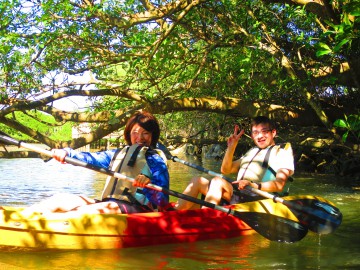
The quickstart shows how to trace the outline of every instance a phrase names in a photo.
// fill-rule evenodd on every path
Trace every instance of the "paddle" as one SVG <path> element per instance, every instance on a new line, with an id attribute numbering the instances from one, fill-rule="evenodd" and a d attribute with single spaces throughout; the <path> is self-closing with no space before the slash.
<path id="1" fill-rule="evenodd" d="M 220 206 L 180 193 L 157 186 L 149 183 L 146 187 L 155 190 L 204 206 L 232 215 L 239 218 L 246 223 L 253 229 L 261 235 L 270 240 L 282 242 L 295 242 L 301 240 L 307 233 L 308 229 L 299 223 L 292 220 L 266 213 L 250 212 L 241 212 L 233 210 L 233 209 Z M 121 179 L 125 179 L 129 181 L 134 181 L 134 179 L 108 169 L 101 168 L 73 158 L 66 157 L 64 162 L 77 166 L 79 166 Z M 7 136 L 0 135 L 0 141 L 20 147 L 23 147 L 32 150 L 50 157 L 52 157 L 52 152 L 36 146 L 21 142 Z"/>
<path id="2" fill-rule="evenodd" d="M 312 231 L 321 234 L 327 234 L 333 232 L 342 223 L 342 214 L 339 209 L 328 203 L 315 199 L 295 199 L 290 201 L 266 192 L 248 186 L 247 189 L 261 196 L 272 199 L 276 202 L 284 204 L 291 210 L 301 223 L 306 226 Z M 195 164 L 182 160 L 175 156 L 171 155 L 170 151 L 163 145 L 159 145 L 159 147 L 165 154 L 168 159 L 186 165 L 213 176 L 221 177 L 232 184 L 233 180 L 223 175 L 207 169 Z"/>

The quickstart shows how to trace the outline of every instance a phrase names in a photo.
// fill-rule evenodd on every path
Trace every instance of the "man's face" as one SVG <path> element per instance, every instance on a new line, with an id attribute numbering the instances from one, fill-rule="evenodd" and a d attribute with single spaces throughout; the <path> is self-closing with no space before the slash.
<path id="1" fill-rule="evenodd" d="M 268 124 L 258 124 L 260 125 L 256 125 L 252 126 L 252 129 L 251 136 L 255 144 L 261 149 L 263 149 L 271 145 L 275 144 L 274 138 L 276 134 L 276 130 L 275 129 L 271 130 Z"/>

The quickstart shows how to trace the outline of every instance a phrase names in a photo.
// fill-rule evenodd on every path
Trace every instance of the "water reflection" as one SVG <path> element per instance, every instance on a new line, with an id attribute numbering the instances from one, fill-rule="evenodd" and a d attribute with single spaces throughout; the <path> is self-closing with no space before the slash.
<path id="1" fill-rule="evenodd" d="M 343 214 L 343 223 L 333 234 L 320 236 L 311 232 L 301 241 L 291 244 L 271 242 L 257 234 L 231 239 L 205 241 L 201 242 L 117 250 L 81 251 L 7 252 L 0 251 L 0 269 L 354 269 L 360 267 L 360 243 L 360 224 L 359 209 L 360 195 L 348 189 L 334 185 L 326 184 L 320 176 L 308 177 L 297 176 L 291 188 L 292 194 L 308 194 L 321 196 L 335 203 Z M 99 198 L 103 187 L 106 176 L 81 168 L 70 165 L 63 165 L 55 161 L 44 162 L 38 159 L 0 159 L 0 170 L 1 174 L 0 197 L 1 205 L 29 205 L 58 192 L 67 192 L 86 195 Z M 171 178 L 171 189 L 181 192 L 191 177 L 195 175 L 205 175 L 193 169 L 178 163 L 170 162 L 169 167 Z M 207 161 L 202 166 L 219 172 L 220 162 L 212 162 Z M 198 159 L 191 159 L 187 157 L 188 161 L 198 163 Z"/>
<path id="2" fill-rule="evenodd" d="M 62 251 L 17 253 L 13 252 L 0 252 L 0 268 L 5 269 L 123 269 L 300 269 L 354 269 L 359 265 L 358 248 L 349 253 L 349 248 L 343 246 L 333 242 L 334 237 L 324 236 L 320 237 L 312 234 L 305 239 L 298 243 L 290 244 L 271 242 L 258 235 L 253 235 L 240 238 L 221 240 L 212 240 L 201 242 L 173 245 L 115 250 L 83 251 Z"/>
<path id="3" fill-rule="evenodd" d="M 104 250 L 97 251 L 57 252 L 42 252 L 21 254 L 22 260 L 16 260 L 19 254 L 11 253 L 0 253 L 0 260 L 3 264 L 14 265 L 18 267 L 25 267 L 33 269 L 45 269 L 45 267 L 51 267 L 51 269 L 87 269 L 81 267 L 88 266 L 92 267 L 88 269 L 206 269 L 210 268 L 223 269 L 240 269 L 240 267 L 245 267 L 249 269 L 253 269 L 261 258 L 258 254 L 260 250 L 269 248 L 270 241 L 264 241 L 258 234 L 252 237 L 245 237 L 237 239 L 223 240 L 215 240 L 193 243 L 187 243 L 179 245 L 172 245 L 104 251 Z M 99 258 L 107 258 L 103 260 L 99 260 Z"/>
<path id="4" fill-rule="evenodd" d="M 93 197 L 99 196 L 106 177 L 102 175 L 87 169 L 70 165 L 65 165 L 53 160 L 45 162 L 40 159 L 35 159 L 26 158 L 22 159 L 0 159 L 1 184 L 0 187 L 0 198 L 2 205 L 14 205 L 19 206 L 32 204 L 52 195 L 61 192 L 79 194 L 86 194 Z"/>

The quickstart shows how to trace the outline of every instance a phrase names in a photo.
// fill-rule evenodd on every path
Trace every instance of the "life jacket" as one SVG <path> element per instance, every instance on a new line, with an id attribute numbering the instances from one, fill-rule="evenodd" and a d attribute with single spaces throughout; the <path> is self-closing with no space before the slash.
<path id="1" fill-rule="evenodd" d="M 260 149 L 255 147 L 247 153 L 242 162 L 246 164 L 246 168 L 240 168 L 238 173 L 237 180 L 244 179 L 264 182 L 274 180 L 276 176 L 276 172 L 269 164 L 269 160 L 272 152 L 277 155 L 281 148 L 287 150 L 291 147 L 290 143 L 285 143 L 283 144 L 278 144 L 270 146 L 266 149 Z M 261 153 L 261 155 L 257 154 Z"/>
<path id="2" fill-rule="evenodd" d="M 265 182 L 270 181 L 276 179 L 276 171 L 270 166 L 269 165 L 269 160 L 270 154 L 273 148 L 274 148 L 275 151 L 280 151 L 278 150 L 283 149 L 287 150 L 292 145 L 289 143 L 281 143 L 283 144 L 278 144 L 271 146 L 268 150 L 266 154 L 263 162 L 262 165 L 263 168 L 268 169 L 263 177 L 262 182 Z M 275 193 L 281 196 L 285 196 L 289 195 L 289 191 L 291 183 L 295 180 L 292 176 L 289 176 L 283 189 L 282 192 Z M 272 175 L 270 177 L 269 173 L 270 174 Z"/>
<path id="3" fill-rule="evenodd" d="M 270 155 L 273 151 L 280 151 L 281 148 L 287 150 L 292 145 L 289 143 L 284 143 L 282 144 L 278 144 L 268 147 L 263 161 L 261 165 L 262 169 L 266 171 L 262 176 L 260 182 L 264 182 L 271 181 L 276 179 L 276 171 L 269 165 L 269 161 Z M 233 195 L 230 203 L 232 204 L 241 202 L 254 201 L 264 198 L 260 196 L 247 190 L 240 190 L 236 188 L 233 191 Z M 289 191 L 291 183 L 293 179 L 290 175 L 282 191 L 280 192 L 272 193 L 281 196 L 285 196 L 289 195 Z M 246 171 L 255 157 L 261 150 L 260 148 L 256 153 L 249 162 L 247 166 L 241 176 L 238 175 L 238 179 L 243 179 L 245 175 Z"/>
<path id="4" fill-rule="evenodd" d="M 141 173 L 150 178 L 152 175 L 146 161 L 145 155 L 149 148 L 144 146 L 140 146 L 136 144 L 128 146 L 116 152 L 109 166 L 111 170 L 117 172 L 134 179 Z M 107 199 L 111 198 L 119 200 L 122 200 L 134 203 L 134 198 L 142 204 L 146 204 L 147 202 L 144 195 L 140 194 L 137 194 L 137 187 L 133 186 L 131 181 L 121 179 L 111 176 L 109 176 L 106 180 L 105 186 L 102 193 L 102 199 Z"/>

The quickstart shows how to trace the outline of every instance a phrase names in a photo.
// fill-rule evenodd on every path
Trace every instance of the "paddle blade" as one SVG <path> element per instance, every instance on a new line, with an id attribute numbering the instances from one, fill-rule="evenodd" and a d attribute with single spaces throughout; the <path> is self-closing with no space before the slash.
<path id="1" fill-rule="evenodd" d="M 308 227 L 312 231 L 321 234 L 327 234 L 331 233 L 337 229 L 340 225 L 342 221 L 342 214 L 340 210 L 334 206 L 326 202 L 321 201 L 314 199 L 296 199 L 298 200 L 284 201 L 284 202 L 294 214 L 303 225 Z"/>
<path id="2" fill-rule="evenodd" d="M 267 213 L 255 212 L 239 212 L 235 211 L 234 215 L 238 217 L 246 223 L 261 235 L 268 239 L 273 241 L 284 242 L 290 243 L 298 241 L 305 237 L 308 231 L 307 227 L 306 227 L 299 223 L 289 219 Z"/>

